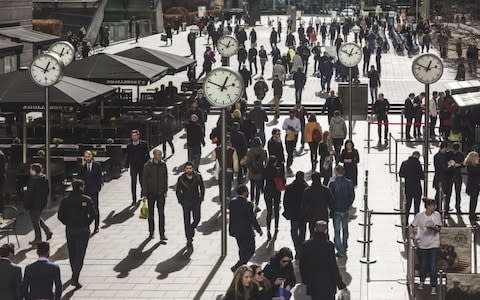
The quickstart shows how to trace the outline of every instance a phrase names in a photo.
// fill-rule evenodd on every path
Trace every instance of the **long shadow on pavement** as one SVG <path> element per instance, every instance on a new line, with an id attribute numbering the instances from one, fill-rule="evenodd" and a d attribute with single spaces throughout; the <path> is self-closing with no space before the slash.
<path id="1" fill-rule="evenodd" d="M 268 262 L 273 255 L 275 251 L 275 247 L 276 235 L 274 235 L 270 241 L 265 241 L 261 246 L 256 249 L 255 253 L 251 259 L 249 260 L 252 262 L 260 265 L 264 262 Z"/>
<path id="2" fill-rule="evenodd" d="M 204 235 L 209 235 L 214 232 L 219 231 L 221 228 L 221 212 L 219 209 L 212 217 L 206 221 L 202 222 L 197 228 L 197 231 L 202 233 Z"/>
<path id="3" fill-rule="evenodd" d="M 154 250 L 155 250 L 160 246 L 161 242 L 158 242 L 149 249 L 145 251 L 143 250 L 151 239 L 147 238 L 136 248 L 130 249 L 128 255 L 123 259 L 115 266 L 113 270 L 119 273 L 116 278 L 124 278 L 128 276 L 130 271 L 139 267 L 143 265 L 148 258 L 150 257 Z"/>
<path id="4" fill-rule="evenodd" d="M 69 258 L 68 251 L 67 243 L 66 242 L 59 248 L 58 248 L 54 254 L 50 256 L 50 259 L 54 261 L 64 260 Z"/>
<path id="5" fill-rule="evenodd" d="M 189 264 L 191 260 L 191 256 L 193 252 L 193 248 L 184 247 L 178 251 L 175 255 L 162 262 L 158 264 L 155 270 L 158 274 L 157 279 L 162 280 L 167 278 L 170 273 L 178 272 L 184 268 Z"/>
<path id="6" fill-rule="evenodd" d="M 104 229 L 110 227 L 111 225 L 124 223 L 125 222 L 132 217 L 133 217 L 136 210 L 140 204 L 138 200 L 135 206 L 129 206 L 125 208 L 121 211 L 115 214 L 115 210 L 112 210 L 103 221 L 104 225 L 100 228 Z"/>
<path id="7" fill-rule="evenodd" d="M 220 257 L 217 261 L 201 286 L 194 297 L 193 296 L 193 300 L 199 300 L 202 296 L 203 294 L 210 284 L 212 280 L 222 264 L 225 258 L 226 257 Z M 221 295 L 220 298 L 218 296 L 217 299 L 221 299 Z"/>
<path id="8" fill-rule="evenodd" d="M 27 253 L 36 249 L 35 247 L 31 246 L 29 248 L 25 249 L 22 250 L 17 252 L 14 257 L 13 262 L 17 264 L 21 263 L 21 262 L 27 258 L 26 255 Z"/>

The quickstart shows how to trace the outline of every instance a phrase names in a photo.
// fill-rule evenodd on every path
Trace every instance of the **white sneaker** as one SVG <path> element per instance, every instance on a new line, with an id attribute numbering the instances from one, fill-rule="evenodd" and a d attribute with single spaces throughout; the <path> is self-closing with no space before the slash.
<path id="1" fill-rule="evenodd" d="M 424 288 L 424 283 L 422 282 L 420 282 L 417 287 L 418 290 L 423 290 Z"/>
<path id="2" fill-rule="evenodd" d="M 432 287 L 431 290 L 431 295 L 437 295 L 436 287 Z"/>

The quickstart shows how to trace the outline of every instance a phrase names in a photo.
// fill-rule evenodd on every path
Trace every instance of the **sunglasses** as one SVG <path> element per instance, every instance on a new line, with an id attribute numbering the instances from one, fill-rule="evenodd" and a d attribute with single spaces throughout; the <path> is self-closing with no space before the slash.
<path id="1" fill-rule="evenodd" d="M 260 275 L 259 276 L 265 273 L 262 271 L 260 271 L 256 273 L 256 275 Z"/>
<path id="2" fill-rule="evenodd" d="M 281 260 L 281 263 L 286 264 L 291 262 L 291 260 L 287 259 L 289 260 Z"/>

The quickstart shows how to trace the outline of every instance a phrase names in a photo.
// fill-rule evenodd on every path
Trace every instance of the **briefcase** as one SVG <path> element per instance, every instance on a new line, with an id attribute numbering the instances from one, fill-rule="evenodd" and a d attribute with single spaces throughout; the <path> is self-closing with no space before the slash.
<path id="1" fill-rule="evenodd" d="M 167 41 L 167 35 L 165 34 L 161 34 L 161 41 Z"/>

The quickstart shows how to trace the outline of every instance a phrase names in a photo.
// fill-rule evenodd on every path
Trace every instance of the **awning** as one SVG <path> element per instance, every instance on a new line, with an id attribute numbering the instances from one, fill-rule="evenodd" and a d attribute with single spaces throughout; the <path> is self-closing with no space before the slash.
<path id="1" fill-rule="evenodd" d="M 474 93 L 457 94 L 452 96 L 454 100 L 458 107 L 466 107 L 480 105 L 480 92 L 472 92 Z"/>
<path id="2" fill-rule="evenodd" d="M 30 29 L 22 27 L 7 27 L 5 28 L 0 28 L 0 35 L 7 37 L 16 41 L 32 43 L 33 44 L 43 44 L 50 43 L 56 41 L 60 39 L 60 37 L 44 33 Z"/>
<path id="3" fill-rule="evenodd" d="M 21 52 L 23 48 L 23 44 L 13 42 L 6 40 L 1 40 L 0 38 L 0 50 L 1 52 L 12 51 Z"/>

